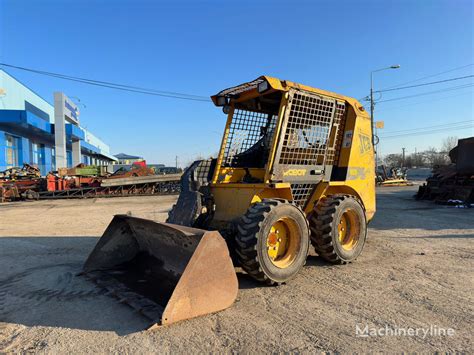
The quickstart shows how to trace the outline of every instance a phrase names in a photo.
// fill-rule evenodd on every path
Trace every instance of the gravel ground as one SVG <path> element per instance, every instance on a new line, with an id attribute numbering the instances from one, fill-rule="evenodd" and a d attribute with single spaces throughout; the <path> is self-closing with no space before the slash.
<path id="1" fill-rule="evenodd" d="M 148 322 L 127 306 L 119 303 L 76 274 L 114 214 L 131 212 L 137 216 L 163 221 L 174 200 L 173 196 L 27 202 L 0 205 L 0 352 L 50 352 L 54 353 L 155 352 L 307 352 L 428 351 L 471 352 L 473 315 L 473 267 L 474 209 L 457 209 L 412 200 L 416 187 L 392 188 L 378 190 L 378 210 L 369 230 L 369 237 L 364 252 L 355 263 L 343 266 L 329 265 L 313 254 L 302 272 L 288 284 L 277 287 L 266 287 L 253 282 L 247 275 L 239 274 L 239 297 L 234 306 L 222 312 L 187 321 L 153 331 L 143 331 Z M 432 334 L 407 336 L 399 335 L 357 337 L 355 329 L 357 328 L 395 328 L 431 329 Z M 454 335 L 441 336 L 433 333 L 440 328 L 453 328 Z"/>

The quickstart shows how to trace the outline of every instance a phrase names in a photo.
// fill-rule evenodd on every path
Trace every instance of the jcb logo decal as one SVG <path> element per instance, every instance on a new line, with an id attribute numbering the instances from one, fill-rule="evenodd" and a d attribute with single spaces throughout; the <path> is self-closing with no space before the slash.
<path id="1" fill-rule="evenodd" d="M 283 176 L 305 176 L 306 174 L 306 169 L 289 169 L 283 173 Z"/>
<path id="2" fill-rule="evenodd" d="M 360 154 L 362 154 L 366 153 L 370 151 L 372 147 L 371 142 L 371 140 L 369 136 L 361 133 L 359 133 L 360 149 Z"/>

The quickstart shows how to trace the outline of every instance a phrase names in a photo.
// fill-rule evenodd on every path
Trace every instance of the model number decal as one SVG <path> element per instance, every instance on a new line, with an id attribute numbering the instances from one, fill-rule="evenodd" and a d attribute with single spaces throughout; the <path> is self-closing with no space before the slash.
<path id="1" fill-rule="evenodd" d="M 286 170 L 283 174 L 283 176 L 305 176 L 307 170 L 305 169 L 288 169 L 290 170 Z"/>

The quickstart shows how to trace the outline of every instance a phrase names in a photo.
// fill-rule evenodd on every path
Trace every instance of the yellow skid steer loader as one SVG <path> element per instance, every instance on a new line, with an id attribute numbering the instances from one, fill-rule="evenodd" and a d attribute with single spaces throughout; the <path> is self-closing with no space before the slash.
<path id="1" fill-rule="evenodd" d="M 124 302 L 132 306 L 157 324 L 163 325 L 225 309 L 234 303 L 239 288 L 233 265 L 239 266 L 254 279 L 271 285 L 283 283 L 294 277 L 305 263 L 311 243 L 320 256 L 330 262 L 342 264 L 353 261 L 360 255 L 366 239 L 367 225 L 375 213 L 375 170 L 370 117 L 359 102 L 352 98 L 275 78 L 263 76 L 255 80 L 222 91 L 212 97 L 214 105 L 222 107 L 227 119 L 218 158 L 194 162 L 182 175 L 180 196 L 170 212 L 166 224 L 123 215 L 115 217 L 84 265 L 84 274 Z"/>

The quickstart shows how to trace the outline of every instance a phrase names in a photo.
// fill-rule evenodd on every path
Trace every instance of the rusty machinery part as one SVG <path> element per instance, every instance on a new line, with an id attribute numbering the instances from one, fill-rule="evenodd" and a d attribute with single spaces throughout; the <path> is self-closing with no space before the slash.
<path id="1" fill-rule="evenodd" d="M 270 199 L 265 199 L 261 202 L 254 204 L 241 219 L 237 227 L 236 242 L 236 250 L 241 267 L 254 279 L 272 284 L 285 282 L 294 277 L 305 264 L 309 246 L 309 230 L 306 218 L 302 210 L 296 205 L 284 200 Z"/>
<path id="2" fill-rule="evenodd" d="M 415 197 L 421 200 L 433 200 L 439 204 L 449 204 L 451 200 L 460 201 L 458 204 L 462 204 L 470 206 L 470 204 L 474 203 L 474 175 L 464 175 L 457 172 L 455 163 L 450 165 L 433 169 L 433 175 L 427 178 L 426 183 L 419 187 L 419 189 Z"/>
<path id="3" fill-rule="evenodd" d="M 36 178 L 32 179 L 8 180 L 0 181 L 0 202 L 7 202 L 11 201 L 37 199 L 38 197 L 38 192 L 37 192 L 40 188 L 40 180 Z"/>
<path id="4" fill-rule="evenodd" d="M 208 231 L 176 225 L 159 223 L 148 220 L 117 214 L 88 258 L 83 268 L 84 275 L 151 320 L 151 325 L 164 325 L 222 310 L 232 305 L 236 298 L 238 289 L 237 279 L 225 241 L 217 231 Z"/>
<path id="5" fill-rule="evenodd" d="M 474 136 L 469 138 L 461 139 L 458 142 L 458 148 L 456 154 L 456 168 L 459 174 L 463 175 L 467 175 L 471 176 L 474 175 L 474 158 L 473 160 L 474 152 Z"/>
<path id="6" fill-rule="evenodd" d="M 178 194 L 180 190 L 179 182 L 174 180 L 170 181 L 163 181 L 140 183 L 112 186 L 106 186 L 74 188 L 68 188 L 63 190 L 43 191 L 38 194 L 38 199 L 63 199 L 86 198 L 117 197 L 140 196 L 165 195 L 172 194 Z"/>
<path id="7" fill-rule="evenodd" d="M 0 179 L 7 180 L 27 180 L 40 178 L 41 176 L 40 170 L 36 167 L 28 164 L 23 164 L 23 167 L 15 167 L 9 168 L 4 171 L 0 172 Z"/>
<path id="8" fill-rule="evenodd" d="M 457 146 L 451 150 L 449 154 L 452 164 L 445 166 L 440 166 L 433 169 L 431 176 L 426 179 L 426 183 L 421 186 L 415 196 L 418 199 L 424 199 L 433 200 L 439 204 L 446 204 L 463 205 L 469 207 L 474 203 L 474 161 L 472 158 L 474 155 L 474 137 L 460 139 Z"/>
<path id="9" fill-rule="evenodd" d="M 365 213 L 360 203 L 354 197 L 341 195 L 324 197 L 316 206 L 310 220 L 311 236 L 311 241 L 317 253 L 323 258 L 331 263 L 342 264 L 354 261 L 361 253 L 365 243 L 367 232 Z"/>
<path id="10" fill-rule="evenodd" d="M 140 166 L 134 166 L 129 170 L 125 170 L 122 168 L 118 170 L 114 173 L 111 175 L 107 177 L 107 179 L 111 179 L 122 178 L 131 177 L 146 176 L 155 175 L 155 171 L 152 168 Z"/>
<path id="11" fill-rule="evenodd" d="M 14 201 L 20 199 L 21 196 L 16 186 L 10 186 L 0 186 L 0 202 Z"/>

